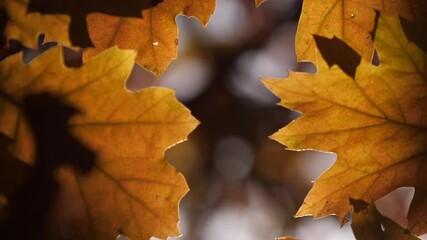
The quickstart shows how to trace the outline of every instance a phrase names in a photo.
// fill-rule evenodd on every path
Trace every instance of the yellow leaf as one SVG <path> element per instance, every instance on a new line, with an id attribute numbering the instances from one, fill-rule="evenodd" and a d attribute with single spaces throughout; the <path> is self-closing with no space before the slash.
<path id="1" fill-rule="evenodd" d="M 349 198 L 358 199 L 371 202 L 402 186 L 415 186 L 417 192 L 425 188 L 427 166 L 426 162 L 427 158 L 427 75 L 425 61 L 427 54 L 412 43 L 408 41 L 400 25 L 399 17 L 379 17 L 375 42 L 382 63 L 378 68 L 363 60 L 358 68 L 354 80 L 335 65 L 330 68 L 321 68 L 317 74 L 299 73 L 290 73 L 289 79 L 264 79 L 265 85 L 281 98 L 280 105 L 302 112 L 302 116 L 271 137 L 293 150 L 312 149 L 337 153 L 336 163 L 319 177 L 305 199 L 296 216 L 312 215 L 316 218 L 336 214 L 343 223 L 349 210 Z"/>
<path id="2" fill-rule="evenodd" d="M 48 2 L 45 0 L 30 0 L 28 6 L 27 13 L 38 12 L 42 14 L 66 14 L 70 16 L 71 20 L 69 27 L 70 37 L 73 44 L 82 47 L 88 47 L 92 46 L 87 30 L 86 17 L 89 13 L 99 12 L 114 16 L 129 17 L 140 18 L 142 10 L 151 8 L 157 5 L 157 4 L 163 0 L 121 0 L 120 3 L 115 0 L 92 1 L 80 0 L 72 0 L 60 1 L 62 0 Z"/>
<path id="3" fill-rule="evenodd" d="M 304 0 L 296 37 L 296 47 L 297 57 L 299 61 L 309 61 L 316 63 L 319 53 L 316 47 L 313 35 L 318 35 L 329 38 L 337 37 L 345 42 L 350 46 L 367 61 L 371 61 L 373 55 L 374 47 L 372 36 L 375 26 L 376 10 L 389 14 L 398 14 L 408 19 L 414 20 L 424 15 L 427 11 L 427 2 L 423 0 L 408 1 L 404 0 L 390 0 L 386 1 L 376 0 L 367 1 L 363 0 L 328 0 L 324 1 L 310 0 Z"/>
<path id="4" fill-rule="evenodd" d="M 86 15 L 86 22 L 90 39 L 95 47 L 86 49 L 84 53 L 84 58 L 87 59 L 101 52 L 106 49 L 116 45 L 122 49 L 135 49 L 138 53 L 136 60 L 137 63 L 158 76 L 162 74 L 169 64 L 177 55 L 178 33 L 177 25 L 175 20 L 176 16 L 181 14 L 199 19 L 201 23 L 205 26 L 215 9 L 216 0 L 199 0 L 195 1 L 181 0 L 165 0 L 155 7 L 142 11 L 142 18 L 131 17 L 115 16 L 99 12 L 93 12 Z M 16 39 L 28 47 L 35 48 L 34 40 L 38 34 L 43 33 L 47 35 L 46 41 L 55 41 L 68 46 L 77 44 L 71 43 L 68 29 L 70 25 L 70 17 L 66 15 L 53 14 L 27 13 L 27 9 L 29 0 L 18 1 L 18 0 L 6 0 L 6 9 L 10 19 L 5 30 L 5 35 L 9 38 Z"/>
<path id="5" fill-rule="evenodd" d="M 195 1 L 179 0 L 166 0 L 153 8 L 142 11 L 143 18 L 129 18 L 115 17 L 99 13 L 88 14 L 87 21 L 90 37 L 95 47 L 87 50 L 84 53 L 85 58 L 95 55 L 107 48 L 116 45 L 120 48 L 125 49 L 136 49 L 138 52 L 136 62 L 159 77 L 162 74 L 172 60 L 176 58 L 177 54 L 178 36 L 178 31 L 175 19 L 177 15 L 181 14 L 199 19 L 203 25 L 207 24 L 210 17 L 214 12 L 216 0 L 199 0 Z"/>
<path id="6" fill-rule="evenodd" d="M 4 0 L 4 8 L 6 9 L 8 17 L 8 22 L 4 31 L 4 35 L 9 39 L 14 39 L 20 42 L 25 46 L 36 49 L 37 47 L 35 40 L 40 33 L 45 33 L 45 42 L 56 41 L 67 46 L 71 46 L 71 43 L 69 39 L 68 27 L 70 23 L 70 17 L 66 15 L 42 15 L 39 13 L 31 13 L 27 14 L 27 7 L 29 0 Z"/>
<path id="7" fill-rule="evenodd" d="M 16 104 L 26 95 L 47 92 L 53 94 L 83 112 L 71 118 L 68 125 L 71 132 L 97 154 L 96 166 L 88 176 L 82 176 L 66 166 L 60 169 L 58 175 L 65 201 L 70 201 L 60 209 L 71 212 L 64 217 L 55 230 L 66 229 L 74 234 L 73 239 L 113 239 L 119 230 L 132 239 L 149 239 L 152 235 L 161 238 L 179 235 L 177 205 L 188 189 L 183 176 L 179 173 L 164 160 L 164 151 L 171 146 L 185 139 L 198 123 L 186 108 L 175 99 L 173 91 L 161 88 L 151 88 L 135 93 L 125 90 L 124 84 L 133 66 L 135 53 L 112 48 L 107 50 L 85 63 L 82 67 L 76 69 L 66 68 L 62 62 L 62 52 L 60 47 L 55 47 L 34 60 L 30 65 L 24 65 L 21 61 L 22 55 L 11 56 L 0 63 L 0 87 L 13 101 L 1 97 L 0 131 L 14 140 L 12 152 L 15 156 L 28 163 L 34 162 L 34 143 L 30 132 Z"/>
<path id="8" fill-rule="evenodd" d="M 72 44 L 75 46 L 84 47 L 92 46 L 87 31 L 85 18 L 88 13 L 95 12 L 101 12 L 111 14 L 116 16 L 141 17 L 141 10 L 155 6 L 160 0 L 151 1 L 141 0 L 130 0 L 122 1 L 119 6 L 114 0 L 104 1 L 89 1 L 80 0 L 47 2 L 43 0 L 25 0 L 21 1 L 13 0 L 4 0 L 6 3 L 5 7 L 9 17 L 9 22 L 5 34 L 9 38 L 16 39 L 26 46 L 34 48 L 34 39 L 38 34 L 43 33 L 47 36 L 47 41 L 55 41 L 68 46 Z"/>
<path id="9" fill-rule="evenodd" d="M 381 214 L 376 208 L 374 204 L 369 205 L 369 204 L 359 200 L 355 200 L 351 200 L 353 206 L 354 203 L 366 205 L 364 209 L 356 209 L 356 207 L 353 207 L 352 211 L 352 221 L 351 225 L 356 239 L 361 240 L 376 240 L 380 239 L 395 240 L 420 240 L 416 236 L 411 233 L 389 218 Z"/>

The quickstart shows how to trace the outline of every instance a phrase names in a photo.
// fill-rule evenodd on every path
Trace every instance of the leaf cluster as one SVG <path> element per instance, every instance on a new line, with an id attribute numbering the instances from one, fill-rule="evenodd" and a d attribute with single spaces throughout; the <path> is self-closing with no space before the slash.
<path id="1" fill-rule="evenodd" d="M 10 239 L 111 239 L 120 234 L 136 239 L 149 239 L 153 236 L 161 238 L 180 235 L 177 225 L 178 219 L 178 203 L 188 190 L 184 177 L 163 159 L 165 150 L 184 139 L 199 123 L 182 104 L 177 101 L 172 90 L 161 88 L 149 88 L 136 92 L 129 92 L 124 85 L 136 62 L 141 63 L 141 55 L 145 56 L 145 61 L 160 74 L 176 54 L 177 31 L 174 19 L 177 14 L 199 17 L 206 24 L 215 6 L 215 1 L 205 1 L 201 4 L 185 1 L 131 1 L 125 2 L 111 1 L 93 1 L 89 4 L 83 1 L 26 1 L 4 0 L 0 4 L 5 17 L 2 28 L 6 41 L 4 59 L 0 63 L 0 235 Z M 65 65 L 64 52 L 69 51 L 63 46 L 85 47 L 83 65 L 73 68 Z M 35 46 L 35 40 L 41 33 L 45 36 L 38 49 L 40 55 L 28 63 L 23 62 L 25 53 L 21 49 Z M 145 52 L 119 49 L 138 47 L 151 51 L 151 56 Z M 15 50 L 11 49 L 14 42 L 22 44 Z M 127 46 L 119 45 L 120 39 L 126 39 Z M 57 46 L 45 42 L 56 41 Z"/>
<path id="2" fill-rule="evenodd" d="M 184 177 L 164 160 L 164 150 L 184 139 L 199 123 L 184 106 L 175 99 L 173 91 L 161 88 L 148 88 L 135 93 L 125 89 L 124 84 L 136 62 L 159 77 L 177 55 L 178 33 L 175 18 L 179 14 L 198 18 L 205 27 L 215 8 L 215 0 L 173 0 L 79 1 L 0 0 L 0 27 L 3 34 L 0 68 L 0 235 L 12 239 L 107 239 L 122 234 L 134 239 L 165 238 L 179 235 L 177 205 L 188 190 Z M 427 25 L 427 2 L 423 0 L 404 1 L 354 0 L 304 0 L 296 40 L 296 52 L 299 61 L 310 61 L 317 67 L 317 74 L 290 72 L 288 79 L 262 79 L 267 87 L 281 99 L 280 105 L 301 112 L 302 116 L 271 137 L 291 150 L 314 150 L 337 153 L 336 163 L 318 178 L 297 213 L 297 217 L 310 215 L 316 218 L 337 215 L 342 225 L 346 223 L 350 212 L 354 234 L 359 239 L 417 239 L 416 235 L 427 233 L 426 185 L 427 135 L 427 38 L 424 30 Z M 408 226 L 400 226 L 377 211 L 373 202 L 401 186 L 411 186 L 417 189 L 408 214 Z M 37 48 L 35 39 L 41 34 L 45 36 L 42 44 L 52 41 L 58 43 L 27 64 L 23 62 L 23 52 L 11 55 L 22 48 Z M 71 68 L 64 64 L 64 46 L 82 51 L 82 66 Z M 374 64 L 374 52 L 378 54 L 379 64 Z M 256 7 L 266 0 L 255 0 Z M 12 42 L 19 42 L 15 49 Z"/>
<path id="3" fill-rule="evenodd" d="M 215 0 L 196 1 L 176 0 L 133 0 L 121 1 L 117 0 L 101 1 L 60 1 L 20 0 L 5 0 L 0 4 L 8 19 L 4 31 L 5 39 L 15 39 L 27 47 L 35 48 L 35 38 L 41 33 L 45 33 L 45 40 L 57 42 L 70 47 L 82 47 L 85 61 L 110 47 L 117 46 L 121 49 L 133 49 L 137 51 L 136 62 L 143 67 L 152 72 L 157 76 L 161 75 L 169 64 L 177 55 L 178 33 L 175 17 L 181 15 L 198 18 L 202 24 L 206 25 L 215 8 Z"/>

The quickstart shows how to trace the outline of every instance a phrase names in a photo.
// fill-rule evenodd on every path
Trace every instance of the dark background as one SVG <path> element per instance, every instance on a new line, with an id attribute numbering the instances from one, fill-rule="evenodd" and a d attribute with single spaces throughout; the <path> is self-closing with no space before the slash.
<path id="1" fill-rule="evenodd" d="M 306 240 L 328 240 L 355 239 L 348 224 L 341 229 L 336 218 L 332 217 L 314 221 L 309 217 L 297 219 L 293 218 L 315 179 L 334 162 L 336 155 L 309 151 L 303 152 L 291 152 L 268 137 L 291 121 L 300 115 L 275 105 L 280 100 L 270 93 L 260 81 L 260 77 L 287 77 L 289 71 L 316 72 L 315 67 L 309 63 L 297 63 L 295 55 L 295 36 L 302 0 L 267 0 L 260 8 L 255 8 L 254 0 L 217 0 L 217 10 L 205 30 L 196 19 L 181 16 L 177 17 L 180 34 L 178 60 L 174 61 L 159 80 L 136 64 L 127 85 L 133 91 L 152 86 L 161 86 L 175 89 L 177 98 L 186 105 L 201 123 L 186 142 L 179 144 L 166 151 L 166 159 L 184 175 L 191 189 L 180 205 L 182 240 L 246 240 L 273 239 L 280 236 L 292 236 Z M 402 188 L 377 201 L 379 210 L 402 225 L 406 226 L 406 213 L 414 192 L 412 188 Z M 50 43 L 40 47 L 39 51 L 26 50 L 24 57 L 27 62 L 54 44 Z M 78 66 L 80 55 L 66 49 L 68 66 Z M 3 12 L 0 12 L 0 28 L 4 25 Z M 10 53 L 0 49 L 0 59 Z"/>

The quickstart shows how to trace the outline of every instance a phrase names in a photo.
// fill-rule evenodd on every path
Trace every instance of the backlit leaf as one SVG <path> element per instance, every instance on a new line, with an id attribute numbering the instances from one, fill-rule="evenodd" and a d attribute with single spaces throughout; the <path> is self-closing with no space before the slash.
<path id="1" fill-rule="evenodd" d="M 298 73 L 291 72 L 289 79 L 264 79 L 265 84 L 281 99 L 280 105 L 302 112 L 302 116 L 271 137 L 293 150 L 315 149 L 322 151 L 337 153 L 337 161 L 317 179 L 296 215 L 300 217 L 308 215 L 319 217 L 336 214 L 343 223 L 349 210 L 349 198 L 371 202 L 402 186 L 415 186 L 417 192 L 425 190 L 427 159 L 427 90 L 426 53 L 414 44 L 408 41 L 400 25 L 399 17 L 379 17 L 375 41 L 381 61 L 379 68 L 363 60 L 356 71 L 355 79 L 351 78 L 335 65 L 329 68 L 320 57 L 318 63 L 318 74 Z"/>
<path id="2" fill-rule="evenodd" d="M 69 25 L 71 20 L 69 16 L 61 14 L 51 15 L 42 15 L 39 13 L 31 13 L 27 14 L 27 7 L 29 0 L 4 0 L 4 5 L 9 19 L 3 34 L 9 39 L 15 39 L 25 46 L 36 49 L 37 47 L 35 40 L 40 33 L 44 33 L 46 37 L 44 41 L 56 41 L 67 46 L 71 46 L 68 30 Z"/>
<path id="3" fill-rule="evenodd" d="M 115 45 L 122 49 L 135 49 L 138 53 L 136 59 L 137 63 L 158 76 L 162 74 L 169 64 L 177 55 L 178 31 L 175 19 L 178 14 L 196 18 L 205 26 L 215 9 L 216 0 L 197 0 L 193 1 L 183 0 L 165 0 L 155 7 L 142 11 L 142 17 L 128 17 L 108 15 L 108 11 L 92 12 L 92 7 L 86 10 L 86 23 L 90 39 L 94 47 L 86 49 L 83 56 L 87 59 Z M 71 22 L 70 16 L 62 14 L 41 14 L 37 12 L 26 13 L 29 0 L 5 0 L 6 9 L 10 19 L 5 31 L 6 37 L 16 39 L 28 47 L 35 48 L 34 40 L 38 34 L 43 33 L 47 36 L 46 41 L 56 41 L 67 46 L 83 46 L 71 41 L 68 29 Z M 76 18 L 81 20 L 81 15 Z M 77 15 L 73 14 L 75 20 Z M 84 43 L 83 47 L 88 46 Z M 62 10 L 59 12 L 68 12 Z"/>
<path id="4" fill-rule="evenodd" d="M 101 1 L 69 0 L 30 0 L 27 13 L 37 12 L 43 14 L 65 14 L 71 17 L 71 21 L 69 27 L 70 37 L 74 46 L 87 47 L 91 46 L 91 42 L 87 30 L 86 21 L 86 17 L 88 14 L 96 12 L 103 13 L 114 16 L 141 18 L 141 11 L 155 6 L 163 0 L 105 0 Z"/>
<path id="5" fill-rule="evenodd" d="M 149 239 L 152 235 L 161 238 L 179 235 L 177 206 L 179 201 L 188 190 L 184 178 L 171 167 L 164 159 L 164 151 L 169 147 L 185 139 L 198 123 L 184 106 L 176 100 L 173 91 L 161 88 L 150 88 L 134 93 L 125 90 L 124 84 L 133 66 L 135 53 L 114 48 L 109 49 L 90 60 L 81 67 L 76 69 L 66 68 L 62 62 L 62 52 L 59 46 L 47 51 L 27 66 L 21 62 L 22 55 L 11 56 L 0 63 L 0 89 L 10 96 L 9 100 L 1 96 L 0 131 L 14 140 L 11 150 L 14 156 L 30 164 L 34 161 L 34 144 L 31 134 L 17 104 L 27 95 L 48 92 L 79 109 L 82 113 L 71 118 L 68 125 L 71 132 L 97 154 L 96 168 L 87 176 L 82 176 L 70 168 L 62 167 L 58 172 L 57 177 L 61 184 L 60 200 L 55 209 L 60 209 L 56 214 L 58 227 L 53 230 L 56 237 L 64 233 L 71 234 L 73 239 L 113 239 L 119 231 L 132 239 Z"/>
<path id="6" fill-rule="evenodd" d="M 68 46 L 88 47 L 92 45 L 90 41 L 86 26 L 85 18 L 89 13 L 96 12 L 107 13 L 116 16 L 141 17 L 141 10 L 157 5 L 160 0 L 150 1 L 144 0 L 140 1 L 136 0 L 129 0 L 126 2 L 114 0 L 99 2 L 101 1 L 82 1 L 78 0 L 68 1 L 59 1 L 31 0 L 4 0 L 9 19 L 5 34 L 9 38 L 17 40 L 28 47 L 35 48 L 34 43 L 34 39 L 38 34 L 43 33 L 47 36 L 47 41 L 56 41 Z"/>
<path id="7" fill-rule="evenodd" d="M 367 61 L 371 61 L 374 49 L 373 36 L 372 36 L 375 26 L 376 11 L 380 11 L 389 14 L 398 14 L 412 21 L 426 14 L 427 10 L 427 2 L 423 0 L 405 1 L 407 0 L 389 0 L 385 1 L 377 0 L 368 1 L 362 0 L 327 0 L 323 1 L 311 0 L 304 0 L 302 11 L 300 18 L 296 38 L 296 47 L 297 57 L 299 61 L 311 61 L 315 63 L 318 55 L 313 35 L 318 35 L 329 38 L 337 37 L 345 42 L 349 45 Z"/>
<path id="8" fill-rule="evenodd" d="M 173 59 L 177 57 L 178 31 L 175 16 L 182 14 L 189 17 L 194 17 L 200 20 L 203 25 L 207 24 L 210 17 L 214 12 L 216 0 L 198 0 L 194 1 L 180 0 L 164 0 L 162 3 L 153 8 L 143 11 L 143 19 L 137 18 L 127 18 L 115 17 L 99 13 L 88 14 L 87 21 L 90 37 L 95 47 L 89 49 L 84 53 L 86 58 L 94 55 L 106 49 L 115 45 L 123 49 L 136 49 L 138 52 L 136 62 L 157 76 L 161 75 Z"/>
<path id="9" fill-rule="evenodd" d="M 395 240 L 419 240 L 419 239 L 401 226 L 389 218 L 381 214 L 376 208 L 374 204 L 371 204 L 364 209 L 352 210 L 352 221 L 351 225 L 356 239 L 361 240 L 376 240 L 380 239 Z"/>

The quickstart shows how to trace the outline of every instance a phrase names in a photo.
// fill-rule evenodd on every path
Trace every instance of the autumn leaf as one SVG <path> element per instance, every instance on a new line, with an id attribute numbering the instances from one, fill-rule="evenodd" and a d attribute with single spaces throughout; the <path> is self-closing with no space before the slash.
<path id="1" fill-rule="evenodd" d="M 26 0 L 19 1 L 15 0 L 3 0 L 5 4 L 4 7 L 8 13 L 9 21 L 5 33 L 8 38 L 18 40 L 27 47 L 34 48 L 34 39 L 38 34 L 43 33 L 48 37 L 47 41 L 55 41 L 68 46 L 72 45 L 82 47 L 87 47 L 92 46 L 87 32 L 85 20 L 86 15 L 92 12 L 99 12 L 108 13 L 117 16 L 142 17 L 141 10 L 155 6 L 161 0 L 155 0 L 148 2 L 145 0 L 140 1 L 130 0 L 125 3 L 121 2 L 119 3 L 112 0 L 100 2 L 98 1 L 82 1 L 78 0 L 61 2 L 56 1 Z"/>
<path id="2" fill-rule="evenodd" d="M 29 0 L 3 0 L 4 7 L 7 13 L 8 21 L 3 34 L 8 39 L 15 39 L 25 46 L 33 49 L 37 48 L 36 42 L 34 41 L 40 33 L 45 33 L 45 42 L 55 41 L 67 46 L 71 46 L 68 30 L 68 27 L 71 21 L 70 17 L 62 14 L 50 15 L 42 15 L 39 13 L 31 13 L 27 14 L 27 8 Z"/>
<path id="3" fill-rule="evenodd" d="M 272 136 L 277 141 L 285 145 L 292 150 L 302 150 L 311 149 L 337 153 L 337 159 L 333 166 L 320 176 L 315 182 L 296 215 L 298 217 L 311 215 L 316 218 L 334 214 L 343 222 L 348 211 L 350 198 L 371 202 L 402 186 L 414 186 L 417 193 L 424 191 L 427 178 L 425 174 L 427 167 L 425 163 L 427 159 L 427 92 L 426 53 L 412 43 L 408 41 L 400 25 L 399 17 L 381 16 L 378 21 L 375 42 L 382 63 L 378 67 L 362 60 L 355 74 L 355 79 L 351 78 L 335 65 L 329 68 L 322 58 L 318 56 L 318 74 L 312 74 L 291 72 L 288 79 L 265 79 L 264 81 L 268 88 L 281 98 L 280 105 L 302 112 L 302 116 Z M 426 232 L 425 226 L 421 232 Z"/>
<path id="4" fill-rule="evenodd" d="M 71 40 L 74 46 L 87 47 L 91 46 L 91 42 L 86 28 L 86 15 L 95 12 L 105 13 L 109 15 L 125 17 L 132 17 L 141 18 L 141 11 L 144 9 L 151 8 L 163 0 L 114 0 L 92 1 L 78 0 L 68 1 L 49 0 L 51 1 L 43 0 L 30 0 L 27 13 L 38 12 L 42 14 L 66 14 L 70 16 L 71 20 L 69 28 Z"/>
<path id="5" fill-rule="evenodd" d="M 310 0 L 305 0 L 303 3 L 302 14 L 301 12 L 296 39 L 296 49 L 298 61 L 312 61 L 314 64 L 319 53 L 316 47 L 313 35 L 319 35 L 330 39 L 336 37 L 345 42 L 364 58 L 367 61 L 371 61 L 374 49 L 373 36 L 373 32 L 375 27 L 376 11 L 380 11 L 389 14 L 399 15 L 413 21 L 427 13 L 427 2 L 423 0 L 406 1 L 404 0 L 392 0 L 386 1 L 374 0 L 370 1 L 360 0 L 328 0 L 324 1 Z"/>
<path id="6" fill-rule="evenodd" d="M 353 206 L 352 213 L 352 221 L 351 225 L 356 239 L 361 240 L 376 240 L 380 239 L 395 240 L 416 240 L 420 238 L 418 238 L 389 218 L 383 215 L 376 209 L 375 204 L 371 204 L 365 203 L 367 205 L 362 209 L 357 209 L 353 204 L 360 204 L 361 200 L 351 200 Z"/>
<path id="7" fill-rule="evenodd" d="M 105 49 L 116 45 L 120 48 L 125 49 L 135 49 L 139 52 L 136 61 L 141 66 L 159 76 L 163 73 L 171 61 L 177 57 L 178 33 L 177 25 L 175 20 L 176 16 L 182 14 L 186 16 L 198 18 L 205 27 L 210 17 L 214 12 L 216 0 L 199 0 L 195 1 L 179 0 L 164 0 L 162 3 L 151 9 L 143 11 L 144 19 L 114 17 L 99 13 L 88 14 L 87 21 L 90 37 L 95 47 L 89 49 L 84 52 L 84 57 L 87 58 L 97 54 Z"/>
<path id="8" fill-rule="evenodd" d="M 8 57 L 0 63 L 0 89 L 10 97 L 1 96 L 0 131 L 14 140 L 11 151 L 15 157 L 30 164 L 34 161 L 34 141 L 18 105 L 25 96 L 46 92 L 53 94 L 63 101 L 79 109 L 82 113 L 71 118 L 68 124 L 69 131 L 97 154 L 96 168 L 87 176 L 83 176 L 68 167 L 60 167 L 57 177 L 61 185 L 61 193 L 55 209 L 61 209 L 55 214 L 58 227 L 53 230 L 58 239 L 62 232 L 73 233 L 72 239 L 113 239 L 119 231 L 134 239 L 148 239 L 153 236 L 161 238 L 179 235 L 177 205 L 188 189 L 183 176 L 175 171 L 164 159 L 164 151 L 169 147 L 185 139 L 198 123 L 184 106 L 176 100 L 171 90 L 160 88 L 150 88 L 134 93 L 125 90 L 124 84 L 133 66 L 135 53 L 112 48 L 107 50 L 85 63 L 82 67 L 74 69 L 65 67 L 62 61 L 62 51 L 58 46 L 47 51 L 28 65 L 21 63 L 22 54 Z"/>
<path id="9" fill-rule="evenodd" d="M 319 36 L 314 36 L 315 41 L 317 49 L 321 52 L 322 57 L 327 63 L 329 67 L 336 65 L 340 67 L 347 75 L 354 78 L 356 70 L 360 63 L 361 59 L 360 55 L 358 54 L 350 47 L 344 42 L 335 37 L 331 39 Z"/>
<path id="10" fill-rule="evenodd" d="M 90 39 L 95 47 L 86 49 L 84 53 L 84 58 L 87 59 L 101 52 L 106 49 L 116 45 L 122 49 L 134 49 L 138 51 L 136 62 L 157 76 L 161 75 L 170 63 L 177 55 L 178 33 L 177 25 L 175 19 L 177 15 L 183 15 L 196 18 L 205 26 L 215 9 L 216 0 L 199 0 L 195 1 L 179 0 L 166 0 L 159 4 L 155 7 L 142 11 L 142 18 L 114 16 L 99 12 L 91 13 L 91 8 L 87 11 L 86 22 Z M 75 43 L 71 43 L 67 28 L 71 25 L 71 20 L 70 16 L 62 14 L 50 14 L 42 15 L 38 13 L 26 13 L 28 6 L 28 0 L 4 0 L 7 12 L 9 15 L 10 21 L 6 27 L 5 34 L 8 38 L 16 39 L 26 46 L 35 49 L 34 40 L 38 34 L 43 33 L 47 36 L 46 41 L 55 41 L 67 46 L 75 45 Z"/>

